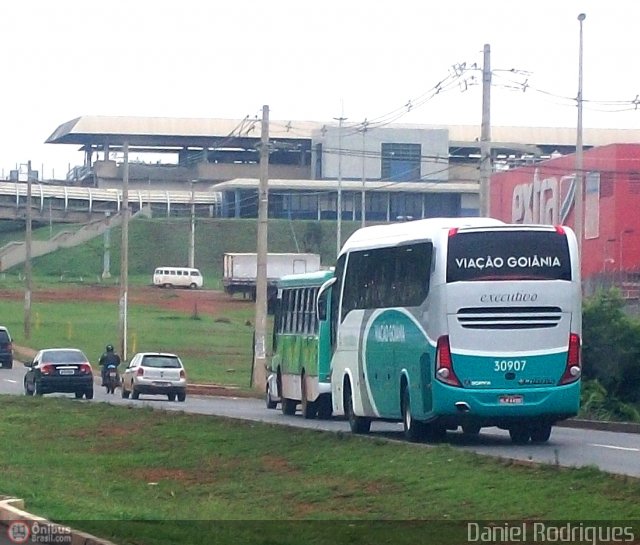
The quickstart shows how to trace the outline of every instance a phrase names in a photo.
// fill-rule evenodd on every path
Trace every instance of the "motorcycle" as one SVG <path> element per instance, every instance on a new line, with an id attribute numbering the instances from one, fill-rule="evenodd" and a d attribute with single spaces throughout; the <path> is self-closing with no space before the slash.
<path id="1" fill-rule="evenodd" d="M 106 368 L 105 373 L 104 384 L 103 384 L 106 388 L 106 392 L 111 394 L 115 394 L 115 389 L 120 386 L 120 379 L 119 374 L 117 370 L 117 366 L 112 364 L 108 364 Z"/>

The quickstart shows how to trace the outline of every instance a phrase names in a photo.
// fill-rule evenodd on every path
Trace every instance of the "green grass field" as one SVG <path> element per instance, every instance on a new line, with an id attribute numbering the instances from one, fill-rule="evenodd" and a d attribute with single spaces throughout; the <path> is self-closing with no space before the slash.
<path id="1" fill-rule="evenodd" d="M 1 494 L 24 498 L 29 511 L 111 538 L 114 542 L 140 545 L 208 543 L 461 543 L 435 539 L 435 528 L 415 521 L 539 520 L 628 521 L 627 525 L 640 520 L 640 483 L 637 479 L 616 478 L 591 469 L 526 466 L 466 453 L 446 445 L 423 447 L 403 442 L 274 426 L 219 418 L 112 406 L 65 399 L 0 396 L 0 466 L 2 470 Z M 299 526 L 289 521 L 352 521 Z M 443 534 L 460 537 L 461 524 L 455 525 L 457 532 Z M 414 521 L 410 524 L 390 521 Z"/>
<path id="2" fill-rule="evenodd" d="M 129 354 L 147 350 L 172 352 L 180 355 L 186 368 L 189 382 L 217 383 L 249 389 L 253 354 L 253 323 L 255 315 L 253 307 L 248 306 L 247 310 L 226 311 L 224 316 L 174 312 L 145 305 L 130 305 L 128 314 Z M 118 328 L 118 303 L 99 302 L 87 304 L 76 302 L 33 302 L 31 338 L 27 340 L 23 339 L 24 303 L 20 301 L 2 300 L 0 304 L 3 325 L 7 326 L 12 333 L 16 344 L 33 348 L 72 346 L 83 350 L 95 367 L 106 343 L 116 343 Z"/>
<path id="3" fill-rule="evenodd" d="M 131 279 L 150 283 L 153 270 L 159 266 L 187 266 L 190 225 L 189 218 L 157 219 L 140 218 L 131 222 L 129 229 L 129 274 Z M 253 219 L 200 219 L 196 222 L 195 239 L 195 266 L 203 271 L 206 287 L 214 289 L 219 288 L 222 275 L 222 259 L 225 252 L 256 252 L 257 236 L 257 221 Z M 270 220 L 268 234 L 268 252 L 311 252 L 320 254 L 323 265 L 329 266 L 334 264 L 336 253 L 336 227 L 335 222 Z M 101 235 L 81 246 L 61 249 L 53 253 L 33 259 L 33 276 L 41 282 L 56 282 L 63 278 L 82 278 L 91 282 L 99 281 L 103 268 L 104 239 Z M 115 227 L 110 236 L 111 276 L 118 277 L 120 269 L 121 230 Z M 24 231 L 0 232 L 0 247 L 8 242 L 24 240 Z M 344 240 L 360 226 L 359 222 L 342 222 L 342 236 Z M 34 239 L 47 239 L 50 233 L 49 225 L 34 229 Z M 19 265 L 4 273 L 5 279 L 17 278 L 23 271 L 23 265 Z M 63 228 L 54 225 L 54 234 Z"/>

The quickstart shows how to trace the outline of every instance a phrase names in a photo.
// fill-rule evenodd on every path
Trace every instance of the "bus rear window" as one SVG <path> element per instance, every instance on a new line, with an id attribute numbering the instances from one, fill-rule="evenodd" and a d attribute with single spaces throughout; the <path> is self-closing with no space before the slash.
<path id="1" fill-rule="evenodd" d="M 566 235 L 557 232 L 545 231 L 497 231 L 458 233 L 449 238 L 447 265 L 447 282 L 493 280 L 571 280 L 571 268 L 568 245 Z"/>

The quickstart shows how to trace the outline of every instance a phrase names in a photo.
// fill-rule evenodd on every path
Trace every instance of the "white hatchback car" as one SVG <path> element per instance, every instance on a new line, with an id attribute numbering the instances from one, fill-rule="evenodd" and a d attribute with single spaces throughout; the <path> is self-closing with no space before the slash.
<path id="1" fill-rule="evenodd" d="M 142 352 L 134 355 L 129 364 L 123 373 L 121 383 L 121 393 L 123 398 L 129 398 L 138 399 L 141 394 L 166 395 L 170 401 L 177 401 L 184 402 L 186 398 L 187 377 L 184 367 L 180 359 L 177 355 L 169 353 Z"/>

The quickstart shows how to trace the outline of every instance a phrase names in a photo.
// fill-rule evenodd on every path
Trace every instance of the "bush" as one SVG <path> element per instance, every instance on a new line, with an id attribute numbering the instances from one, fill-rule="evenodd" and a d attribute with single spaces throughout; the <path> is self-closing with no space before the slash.
<path id="1" fill-rule="evenodd" d="M 640 322 L 624 313 L 624 301 L 619 290 L 613 289 L 600 292 L 585 302 L 583 310 L 583 377 L 588 380 L 596 380 L 612 396 L 623 402 L 640 402 Z"/>
<path id="2" fill-rule="evenodd" d="M 628 403 L 624 403 L 608 393 L 606 389 L 600 384 L 598 380 L 585 380 L 582 384 L 581 402 L 580 417 L 593 420 L 612 421 L 640 422 L 640 411 L 635 407 Z"/>

